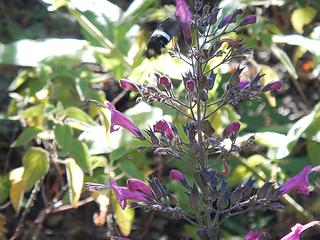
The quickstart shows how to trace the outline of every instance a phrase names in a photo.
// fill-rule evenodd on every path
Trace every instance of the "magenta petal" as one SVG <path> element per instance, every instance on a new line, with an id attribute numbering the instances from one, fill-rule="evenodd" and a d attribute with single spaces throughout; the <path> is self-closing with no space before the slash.
<path id="1" fill-rule="evenodd" d="M 229 136 L 230 134 L 239 132 L 240 128 L 240 123 L 238 122 L 233 122 L 231 123 L 225 128 L 223 132 L 223 136 Z"/>
<path id="2" fill-rule="evenodd" d="M 116 126 L 120 126 L 126 129 L 130 132 L 136 137 L 143 140 L 145 139 L 143 135 L 137 125 L 136 125 L 128 118 L 123 114 L 116 110 L 116 108 L 111 103 L 107 103 L 106 107 L 111 111 L 111 122 L 110 131 L 111 133 L 118 130 L 119 128 L 114 127 Z"/>
<path id="3" fill-rule="evenodd" d="M 263 85 L 262 91 L 265 92 L 269 91 L 278 90 L 282 88 L 283 84 L 283 82 L 281 81 L 274 81 L 272 82 L 271 82 L 267 84 L 264 87 Z"/>
<path id="4" fill-rule="evenodd" d="M 299 193 L 305 195 L 309 195 L 309 188 L 308 190 L 309 184 L 309 175 L 312 171 L 313 167 L 311 166 L 306 166 L 300 173 L 293 177 L 288 180 L 287 182 L 280 186 L 280 188 L 281 196 L 285 194 L 295 190 Z"/>
<path id="5" fill-rule="evenodd" d="M 244 81 L 240 81 L 237 86 L 237 89 L 243 89 L 250 84 L 250 81 L 246 80 L 242 80 Z"/>
<path id="6" fill-rule="evenodd" d="M 160 120 L 156 122 L 157 123 L 153 125 L 154 132 L 157 132 L 162 134 L 167 138 L 170 140 L 172 140 L 174 137 L 174 132 L 172 127 L 170 123 L 165 120 Z"/>
<path id="7" fill-rule="evenodd" d="M 283 240 L 300 240 L 300 234 L 304 231 L 311 227 L 312 227 L 316 225 L 320 225 L 320 221 L 313 221 L 307 224 L 303 225 L 302 225 L 299 223 L 295 224 L 291 229 L 291 232 L 289 233 L 285 236 L 280 239 Z"/>
<path id="8" fill-rule="evenodd" d="M 151 190 L 150 186 L 149 186 L 142 181 L 138 179 L 132 178 L 131 178 L 127 180 L 127 186 L 129 190 L 134 191 L 139 191 L 147 195 L 152 196 L 153 194 L 152 190 Z"/>
<path id="9" fill-rule="evenodd" d="M 190 44 L 192 40 L 191 32 L 190 27 L 190 23 L 192 18 L 192 14 L 189 8 L 188 4 L 186 0 L 176 0 L 176 10 L 175 14 L 179 19 L 180 23 L 186 43 Z"/>
<path id="10" fill-rule="evenodd" d="M 265 234 L 264 232 L 254 231 L 249 231 L 245 237 L 245 239 L 243 240 L 257 240 L 261 238 L 259 237 L 263 237 Z"/>
<path id="11" fill-rule="evenodd" d="M 164 86 L 165 89 L 169 91 L 172 89 L 172 85 L 171 80 L 169 77 L 165 76 L 161 76 L 159 79 L 159 83 L 163 86 Z"/>
<path id="12" fill-rule="evenodd" d="M 185 187 L 188 187 L 188 184 L 183 174 L 179 171 L 175 169 L 171 169 L 169 175 L 170 175 L 170 179 L 178 181 Z"/>

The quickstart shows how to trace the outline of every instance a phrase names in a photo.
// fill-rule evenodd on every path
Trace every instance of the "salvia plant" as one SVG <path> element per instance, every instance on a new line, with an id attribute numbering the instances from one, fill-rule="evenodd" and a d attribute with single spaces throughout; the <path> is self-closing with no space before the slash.
<path id="1" fill-rule="evenodd" d="M 163 119 L 143 131 L 139 129 L 137 125 L 120 112 L 110 103 L 104 104 L 96 103 L 111 110 L 111 123 L 110 132 L 117 131 L 119 127 L 125 128 L 135 137 L 145 142 L 140 150 L 151 150 L 156 154 L 172 156 L 177 161 L 182 161 L 193 170 L 193 179 L 188 181 L 182 172 L 177 169 L 171 169 L 170 178 L 181 183 L 189 203 L 189 213 L 185 212 L 180 206 L 173 193 L 168 190 L 167 186 L 156 177 L 152 177 L 144 182 L 133 178 L 127 180 L 127 186 L 118 186 L 114 180 L 110 180 L 109 186 L 87 183 L 88 190 L 97 190 L 107 188 L 113 190 L 120 206 L 125 209 L 130 201 L 132 207 L 140 207 L 147 211 L 158 211 L 174 219 L 182 219 L 196 227 L 198 236 L 204 240 L 221 239 L 221 227 L 228 218 L 238 215 L 245 214 L 250 211 L 273 210 L 281 210 L 285 207 L 281 202 L 284 195 L 294 190 L 301 194 L 309 195 L 308 176 L 312 171 L 316 171 L 317 167 L 307 166 L 297 175 L 280 186 L 273 182 L 267 182 L 259 188 L 255 188 L 255 181 L 251 176 L 247 181 L 232 188 L 228 182 L 230 170 L 228 160 L 233 154 L 240 154 L 242 150 L 253 145 L 255 138 L 253 134 L 246 141 L 241 143 L 237 140 L 241 126 L 239 122 L 233 122 L 226 126 L 221 135 L 217 134 L 209 119 L 222 108 L 228 105 L 235 106 L 244 101 L 261 101 L 261 93 L 277 90 L 282 87 L 282 81 L 276 81 L 263 85 L 261 79 L 263 75 L 259 72 L 251 80 L 242 80 L 241 74 L 245 67 L 241 65 L 251 51 L 239 40 L 228 38 L 229 34 L 256 22 L 256 15 L 242 16 L 242 11 L 238 9 L 229 15 L 218 18 L 221 11 L 218 5 L 206 4 L 199 0 L 194 1 L 194 6 L 190 7 L 185 0 L 176 0 L 176 16 L 180 23 L 182 31 L 188 50 L 182 53 L 177 45 L 170 52 L 171 56 L 179 59 L 189 65 L 189 70 L 181 76 L 186 97 L 182 99 L 176 95 L 172 81 L 168 76 L 155 72 L 155 84 L 142 85 L 126 79 L 120 80 L 120 87 L 126 90 L 135 91 L 139 96 L 136 101 L 145 101 L 149 103 L 157 102 L 175 110 L 186 118 L 182 133 L 174 124 Z M 217 70 L 222 64 L 235 62 L 239 64 L 224 85 L 216 86 Z M 320 221 L 314 221 L 305 225 L 297 224 L 293 227 L 291 232 L 281 239 L 298 239 L 301 232 L 315 225 L 319 225 Z M 271 236 L 267 233 L 250 231 L 244 238 L 250 240 Z M 218 88 L 223 89 L 223 93 L 218 99 L 212 100 L 209 92 Z M 223 171 L 215 167 L 218 162 L 223 166 Z M 208 160 L 213 155 L 217 159 L 213 162 Z"/>

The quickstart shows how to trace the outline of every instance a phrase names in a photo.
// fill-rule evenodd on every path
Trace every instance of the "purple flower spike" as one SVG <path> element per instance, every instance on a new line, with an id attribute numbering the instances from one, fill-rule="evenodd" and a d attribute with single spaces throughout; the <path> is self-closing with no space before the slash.
<path id="1" fill-rule="evenodd" d="M 258 240 L 262 237 L 267 236 L 268 234 L 264 232 L 254 231 L 249 231 L 245 237 L 244 240 Z"/>
<path id="2" fill-rule="evenodd" d="M 240 81 L 237 86 L 236 88 L 239 89 L 243 89 L 250 84 L 250 81 L 246 80 L 242 80 L 244 81 Z"/>
<path id="3" fill-rule="evenodd" d="M 320 221 L 313 221 L 307 224 L 303 225 L 302 225 L 298 223 L 294 225 L 291 229 L 291 232 L 285 236 L 280 239 L 282 240 L 300 240 L 300 236 L 299 235 L 304 231 L 311 227 L 315 226 L 316 225 L 320 225 Z"/>
<path id="4" fill-rule="evenodd" d="M 172 140 L 174 137 L 174 132 L 171 124 L 169 123 L 165 120 L 160 120 L 153 125 L 154 132 L 157 132 L 162 134 L 167 138 L 170 140 Z"/>
<path id="5" fill-rule="evenodd" d="M 185 85 L 187 90 L 191 92 L 193 92 L 195 88 L 195 81 L 193 80 L 189 80 L 187 81 L 186 81 Z"/>
<path id="6" fill-rule="evenodd" d="M 225 128 L 223 132 L 223 136 L 226 137 L 231 136 L 229 135 L 234 134 L 238 132 L 239 132 L 240 127 L 240 123 L 238 122 L 233 122 L 231 123 Z"/>
<path id="7" fill-rule="evenodd" d="M 271 82 L 265 85 L 262 89 L 263 93 L 264 92 L 275 90 L 278 90 L 282 88 L 283 84 L 283 82 L 281 81 L 275 81 Z"/>
<path id="8" fill-rule="evenodd" d="M 140 202 L 148 203 L 149 201 L 143 196 L 145 195 L 140 192 L 136 191 L 132 191 L 125 187 L 119 187 L 116 182 L 112 180 L 111 182 L 110 180 L 110 188 L 115 192 L 118 203 L 122 209 L 125 209 L 127 204 L 127 200 L 134 200 Z"/>
<path id="9" fill-rule="evenodd" d="M 159 79 L 159 83 L 168 91 L 170 91 L 172 88 L 172 83 L 170 78 L 166 76 L 161 76 Z"/>
<path id="10" fill-rule="evenodd" d="M 152 196 L 153 194 L 152 190 L 151 190 L 150 186 L 149 186 L 142 181 L 138 179 L 132 178 L 131 178 L 127 180 L 127 186 L 129 190 L 134 191 L 139 191 L 147 195 Z"/>
<path id="11" fill-rule="evenodd" d="M 179 19 L 183 34 L 185 42 L 190 45 L 192 41 L 192 37 L 190 27 L 190 23 L 192 18 L 192 14 L 189 8 L 188 4 L 186 0 L 176 0 L 176 10 L 175 14 Z"/>
<path id="12" fill-rule="evenodd" d="M 137 92 L 141 91 L 140 90 L 140 87 L 138 86 L 139 85 L 130 80 L 125 79 L 121 79 L 119 82 L 120 87 L 125 90 L 131 90 Z"/>
<path id="13" fill-rule="evenodd" d="M 123 114 L 116 110 L 116 109 L 113 104 L 109 103 L 107 103 L 106 106 L 111 112 L 111 124 L 110 131 L 111 133 L 115 131 L 119 130 L 119 128 L 115 128 L 115 126 L 120 126 L 126 129 L 130 132 L 136 137 L 142 140 L 144 140 L 145 139 L 139 128 L 128 118 Z"/>
<path id="14" fill-rule="evenodd" d="M 307 195 L 309 195 L 309 188 L 308 190 L 309 182 L 309 174 L 312 172 L 313 168 L 311 165 L 304 167 L 304 169 L 298 174 L 290 179 L 280 187 L 280 192 L 282 197 L 285 194 L 295 190 L 300 194 Z"/>
<path id="15" fill-rule="evenodd" d="M 243 26 L 256 23 L 256 15 L 250 15 L 248 16 L 247 16 L 243 19 L 241 21 L 239 25 L 242 26 Z"/>
<path id="16" fill-rule="evenodd" d="M 178 181 L 186 188 L 190 187 L 189 186 L 189 185 L 184 176 L 181 172 L 175 169 L 171 169 L 169 175 L 170 175 L 170 179 Z"/>

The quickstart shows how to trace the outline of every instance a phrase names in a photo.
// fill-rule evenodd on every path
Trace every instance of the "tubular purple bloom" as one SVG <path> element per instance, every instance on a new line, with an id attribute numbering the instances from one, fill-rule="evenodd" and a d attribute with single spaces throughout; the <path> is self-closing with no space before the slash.
<path id="1" fill-rule="evenodd" d="M 164 86 L 165 89 L 169 91 L 172 89 L 172 83 L 170 78 L 166 76 L 161 76 L 159 79 L 159 83 L 163 86 Z"/>
<path id="2" fill-rule="evenodd" d="M 180 23 L 183 33 L 184 39 L 187 44 L 191 44 L 192 40 L 191 32 L 190 27 L 190 23 L 192 18 L 192 14 L 189 8 L 188 4 L 186 0 L 176 0 L 176 10 L 175 14 L 179 19 Z"/>
<path id="3" fill-rule="evenodd" d="M 115 192 L 118 203 L 122 209 L 125 209 L 127 204 L 127 200 L 134 200 L 140 202 L 148 203 L 149 201 L 143 196 L 145 195 L 140 192 L 136 191 L 132 191 L 125 187 L 119 187 L 115 181 L 111 179 L 110 184 L 110 188 Z"/>
<path id="4" fill-rule="evenodd" d="M 233 122 L 231 123 L 225 128 L 223 132 L 223 136 L 227 137 L 231 134 L 239 132 L 240 127 L 240 123 L 238 122 Z"/>
<path id="5" fill-rule="evenodd" d="M 309 182 L 309 174 L 312 172 L 313 168 L 311 165 L 304 167 L 304 168 L 300 173 L 293 177 L 288 180 L 287 182 L 280 186 L 280 188 L 281 196 L 282 196 L 287 193 L 295 190 L 299 193 L 305 195 L 309 195 L 309 188 L 308 190 Z"/>
<path id="6" fill-rule="evenodd" d="M 240 81 L 237 86 L 236 88 L 239 89 L 243 89 L 250 84 L 250 81 L 246 80 L 242 80 L 244 81 Z"/>
<path id="7" fill-rule="evenodd" d="M 263 238 L 266 234 L 267 233 L 256 231 L 249 231 L 246 235 L 244 239 L 245 240 L 259 240 L 262 236 Z"/>
<path id="8" fill-rule="evenodd" d="M 120 128 L 115 128 L 115 126 L 120 126 L 126 129 L 130 132 L 136 137 L 142 140 L 144 140 L 145 139 L 139 128 L 128 118 L 123 114 L 116 110 L 116 109 L 113 104 L 109 103 L 107 103 L 106 106 L 111 112 L 111 124 L 110 131 L 111 133 L 118 130 Z"/>
<path id="9" fill-rule="evenodd" d="M 189 185 L 186 180 L 183 174 L 179 171 L 175 169 L 171 169 L 169 175 L 170 175 L 170 179 L 178 181 L 185 187 L 188 188 L 189 186 Z"/>
<path id="10" fill-rule="evenodd" d="M 268 91 L 277 90 L 281 89 L 283 85 L 283 82 L 281 81 L 274 81 L 272 82 L 271 82 L 267 84 L 264 87 L 263 85 L 262 91 L 264 92 Z"/>
<path id="11" fill-rule="evenodd" d="M 229 14 L 231 15 L 224 16 L 222 20 L 220 22 L 218 26 L 218 29 L 220 29 L 226 26 L 231 20 L 234 15 L 235 14 Z"/>
<path id="12" fill-rule="evenodd" d="M 256 15 L 250 15 L 248 16 L 247 16 L 243 19 L 241 21 L 239 25 L 242 26 L 243 26 L 256 23 Z"/>
<path id="13" fill-rule="evenodd" d="M 121 79 L 119 82 L 120 87 L 125 90 L 131 90 L 137 92 L 139 92 L 140 91 L 140 87 L 134 82 L 130 80 L 125 79 Z"/>
<path id="14" fill-rule="evenodd" d="M 299 223 L 295 224 L 291 229 L 291 232 L 285 236 L 280 239 L 282 240 L 300 240 L 300 236 L 299 235 L 304 231 L 311 227 L 315 226 L 316 225 L 320 225 L 320 221 L 313 221 L 309 223 L 308 224 L 302 225 Z"/>
<path id="15" fill-rule="evenodd" d="M 165 120 L 160 120 L 156 122 L 157 123 L 153 125 L 154 132 L 157 132 L 162 134 L 170 140 L 172 140 L 174 137 L 174 132 L 171 124 L 169 123 Z"/>
<path id="16" fill-rule="evenodd" d="M 138 179 L 134 178 L 131 178 L 127 180 L 127 186 L 129 190 L 134 191 L 138 191 L 150 196 L 153 196 L 153 193 L 150 187 L 142 181 Z"/>

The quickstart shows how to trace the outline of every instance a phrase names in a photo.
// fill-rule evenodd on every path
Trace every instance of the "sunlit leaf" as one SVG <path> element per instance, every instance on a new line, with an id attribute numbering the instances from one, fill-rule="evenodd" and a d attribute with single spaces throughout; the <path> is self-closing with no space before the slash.
<path id="1" fill-rule="evenodd" d="M 130 207 L 130 204 L 128 204 L 126 208 L 123 210 L 120 206 L 115 199 L 114 195 L 112 199 L 112 204 L 114 205 L 116 217 L 116 222 L 119 227 L 121 232 L 124 236 L 128 236 L 130 234 L 132 226 L 134 219 L 135 214 L 134 209 Z"/>
<path id="2" fill-rule="evenodd" d="M 132 177 L 144 180 L 144 175 L 142 171 L 139 170 L 133 162 L 129 161 L 120 161 L 119 163 L 119 167 L 128 177 Z"/>
<path id="3" fill-rule="evenodd" d="M 317 13 L 317 10 L 314 8 L 307 6 L 309 7 L 305 7 L 294 10 L 291 16 L 291 22 L 294 28 L 298 33 L 302 34 L 303 32 L 303 27 L 308 24 L 312 22 L 312 21 L 315 17 Z"/>
<path id="4" fill-rule="evenodd" d="M 76 208 L 79 201 L 83 185 L 83 183 L 84 175 L 82 170 L 79 166 L 75 161 L 74 159 L 70 158 L 66 159 L 66 165 L 67 175 L 69 190 L 69 197 L 71 204 Z"/>
<path id="5" fill-rule="evenodd" d="M 97 125 L 91 117 L 86 113 L 80 109 L 76 107 L 68 107 L 65 111 L 65 115 L 70 118 L 76 119 L 90 125 Z"/>
<path id="6" fill-rule="evenodd" d="M 295 79 L 299 78 L 298 77 L 294 67 L 290 59 L 284 50 L 281 49 L 275 45 L 272 45 L 270 49 L 271 49 L 272 52 L 279 60 L 284 66 L 290 75 Z"/>
<path id="7" fill-rule="evenodd" d="M 11 183 L 10 192 L 10 200 L 17 214 L 18 213 L 19 213 L 25 189 L 24 188 L 24 184 L 22 180 L 23 173 L 24 171 L 24 167 L 20 167 L 13 170 L 9 173 L 9 179 Z"/>
<path id="8" fill-rule="evenodd" d="M 28 144 L 29 142 L 37 136 L 37 134 L 43 131 L 43 128 L 39 126 L 34 126 L 36 127 L 30 127 L 23 130 L 23 131 L 18 137 L 11 145 L 11 147 L 17 147 Z"/>
<path id="9" fill-rule="evenodd" d="M 28 190 L 32 188 L 36 182 L 42 178 L 47 172 L 49 168 L 49 164 L 48 153 L 43 149 L 39 147 L 32 147 L 34 148 L 29 148 L 25 154 L 22 160 L 22 162 L 24 169 L 23 176 L 22 178 L 25 190 Z"/>

